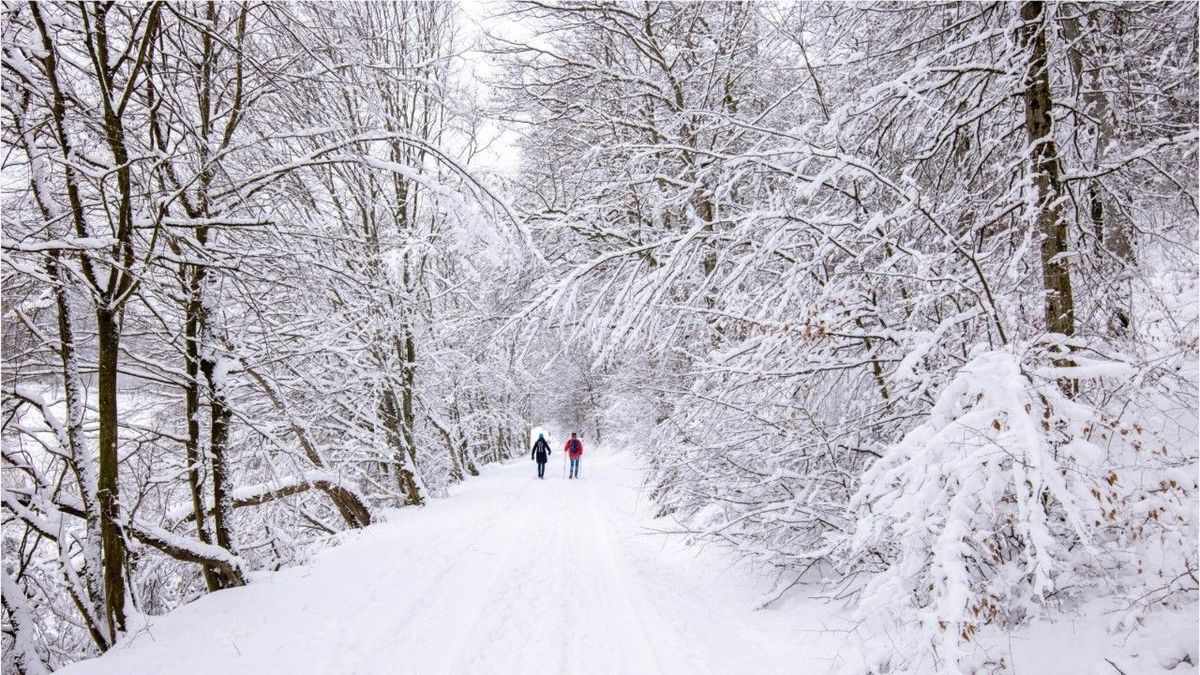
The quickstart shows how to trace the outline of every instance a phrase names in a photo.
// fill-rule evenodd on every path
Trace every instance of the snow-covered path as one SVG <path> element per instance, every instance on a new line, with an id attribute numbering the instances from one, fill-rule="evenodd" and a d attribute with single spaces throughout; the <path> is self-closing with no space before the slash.
<path id="1" fill-rule="evenodd" d="M 710 553 L 703 561 L 673 538 L 645 532 L 646 500 L 639 493 L 640 474 L 630 452 L 605 457 L 602 450 L 585 456 L 582 481 L 565 480 L 557 452 L 542 482 L 527 459 L 496 466 L 425 508 L 397 511 L 388 522 L 348 536 L 346 543 L 323 553 L 307 566 L 256 576 L 250 586 L 207 596 L 164 617 L 155 618 L 147 628 L 105 656 L 64 670 L 71 675 L 178 673 L 823 673 L 831 670 L 834 639 L 819 631 L 825 620 L 814 616 L 799 624 L 795 612 L 753 611 L 761 589 Z"/>

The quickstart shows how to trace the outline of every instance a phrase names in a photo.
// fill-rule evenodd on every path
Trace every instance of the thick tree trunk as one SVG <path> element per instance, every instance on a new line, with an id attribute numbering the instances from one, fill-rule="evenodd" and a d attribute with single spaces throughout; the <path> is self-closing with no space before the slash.
<path id="1" fill-rule="evenodd" d="M 186 310 L 185 331 L 185 372 L 187 380 L 185 387 L 185 407 L 187 434 L 185 445 L 185 458 L 187 466 L 187 477 L 193 510 L 193 516 L 198 538 L 203 544 L 211 544 L 211 539 L 206 522 L 202 475 L 202 457 L 200 453 L 200 359 L 203 307 L 200 295 L 204 274 L 202 266 L 187 271 L 189 297 Z M 207 588 L 214 592 L 222 587 L 220 577 L 213 566 L 205 564 L 202 569 Z"/>
<path id="2" fill-rule="evenodd" d="M 226 460 L 230 422 L 232 413 L 226 400 L 226 387 L 219 363 L 210 355 L 201 359 L 201 369 L 208 384 L 210 403 L 210 431 L 209 458 L 211 466 L 214 504 L 213 521 L 216 544 L 236 556 L 236 543 L 231 528 L 230 518 L 232 510 L 230 482 Z M 221 583 L 223 588 L 241 584 L 234 579 L 224 578 Z"/>
<path id="3" fill-rule="evenodd" d="M 79 608 L 94 640 L 102 651 L 109 647 L 105 617 L 102 565 L 102 534 L 97 492 L 97 477 L 93 460 L 86 448 L 83 425 L 85 413 L 85 395 L 79 367 L 71 308 L 56 255 L 47 260 L 47 274 L 53 281 L 52 287 L 57 310 L 60 356 L 66 403 L 65 429 L 69 448 L 69 461 L 78 483 L 81 502 L 86 518 L 83 574 L 87 598 L 78 598 Z"/>
<path id="4" fill-rule="evenodd" d="M 1075 334 L 1075 314 L 1068 259 L 1068 228 L 1062 215 L 1064 191 L 1057 147 L 1052 134 L 1052 102 L 1048 66 L 1043 2 L 1034 0 L 1024 2 L 1021 7 L 1021 18 L 1027 23 L 1019 31 L 1020 44 L 1028 51 L 1028 66 L 1024 94 L 1026 131 L 1031 146 L 1030 169 L 1035 189 L 1037 225 L 1042 235 L 1041 256 L 1045 297 L 1044 311 L 1046 331 L 1069 336 Z"/>
<path id="5" fill-rule="evenodd" d="M 391 447 L 395 466 L 397 486 L 405 498 L 405 505 L 413 506 L 423 504 L 423 499 L 414 474 L 409 464 L 409 454 L 405 444 L 405 437 L 398 409 L 397 398 L 390 387 L 386 387 L 381 396 L 379 414 L 388 443 Z"/>
<path id="6" fill-rule="evenodd" d="M 230 585 L 237 586 L 246 584 L 241 560 L 225 550 L 209 545 L 200 545 L 183 542 L 166 531 L 160 528 L 134 522 L 130 526 L 130 535 L 142 543 L 152 547 L 178 560 L 215 567 L 222 578 L 230 581 Z"/>
<path id="7" fill-rule="evenodd" d="M 232 411 L 228 405 L 225 376 L 215 350 L 218 344 L 214 313 L 210 301 L 206 269 L 203 265 L 191 265 L 188 312 L 189 344 L 195 350 L 189 354 L 189 374 L 194 380 L 196 364 L 205 377 L 210 415 L 208 458 L 211 469 L 213 500 L 213 527 L 216 544 L 236 556 L 236 540 L 231 523 L 232 512 L 230 478 L 226 460 Z M 217 59 L 212 32 L 205 30 L 201 42 L 202 62 L 198 108 L 201 136 L 198 151 L 201 169 L 198 175 L 195 215 L 206 219 L 212 216 L 209 193 L 216 171 L 210 164 L 210 149 L 213 145 L 213 69 Z M 240 48 L 245 30 L 246 9 L 243 5 L 236 30 L 236 85 L 224 134 L 220 137 L 220 148 L 228 147 L 240 118 L 242 98 L 242 53 Z M 205 576 L 221 588 L 243 585 L 244 581 L 240 576 L 235 577 L 205 565 Z M 208 248 L 209 227 L 195 228 L 195 244 L 201 250 Z M 205 19 L 210 26 L 218 26 L 218 5 L 209 2 L 205 7 Z M 203 499 L 194 497 L 195 516 L 199 532 L 204 524 Z M 189 423 L 198 422 L 193 411 Z M 201 540 L 207 543 L 207 533 L 202 533 Z"/>
<path id="8" fill-rule="evenodd" d="M 103 573 L 106 617 L 110 644 L 116 640 L 117 632 L 125 631 L 125 580 L 126 548 L 119 524 L 120 513 L 118 483 L 118 410 L 117 385 L 120 331 L 120 313 L 104 307 L 97 309 L 98 348 L 97 365 L 98 384 L 97 395 L 99 418 L 99 463 L 97 493 L 102 543 Z"/>
<path id="9" fill-rule="evenodd" d="M 125 630 L 125 592 L 126 544 L 120 528 L 120 508 L 118 488 L 118 412 L 117 383 L 124 302 L 128 300 L 137 283 L 131 272 L 134 266 L 133 192 L 131 162 L 126 144 L 121 105 L 111 97 L 118 89 L 114 81 L 114 70 L 122 64 L 110 58 L 107 27 L 107 13 L 113 5 L 96 4 L 92 6 L 94 33 L 88 36 L 94 48 L 106 140 L 115 167 L 116 187 L 115 219 L 109 222 L 116 236 L 112 247 L 108 283 L 102 288 L 97 287 L 98 384 L 97 395 L 99 418 L 99 463 L 97 493 L 100 516 L 106 613 L 111 642 L 115 642 L 117 633 Z M 148 13 L 136 62 L 129 68 L 128 79 L 134 80 L 145 63 L 148 48 L 157 34 L 160 5 L 154 5 Z M 83 221 L 81 212 L 76 214 L 76 220 Z M 85 16 L 89 10 L 80 7 Z"/>

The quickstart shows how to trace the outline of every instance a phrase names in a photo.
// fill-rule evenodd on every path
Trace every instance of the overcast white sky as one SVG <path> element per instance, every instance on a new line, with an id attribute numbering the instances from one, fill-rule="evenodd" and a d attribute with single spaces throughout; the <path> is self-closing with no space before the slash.
<path id="1" fill-rule="evenodd" d="M 458 0 L 456 4 L 462 17 L 460 38 L 468 75 L 479 94 L 481 103 L 486 105 L 491 95 L 489 82 L 500 76 L 500 67 L 494 55 L 487 53 L 487 33 L 508 39 L 532 37 L 533 32 L 528 28 L 503 16 L 507 3 L 496 0 Z M 514 175 L 519 163 L 519 151 L 516 146 L 519 136 L 518 131 L 494 120 L 485 120 L 477 138 L 481 150 L 472 163 L 474 169 L 503 176 Z"/>

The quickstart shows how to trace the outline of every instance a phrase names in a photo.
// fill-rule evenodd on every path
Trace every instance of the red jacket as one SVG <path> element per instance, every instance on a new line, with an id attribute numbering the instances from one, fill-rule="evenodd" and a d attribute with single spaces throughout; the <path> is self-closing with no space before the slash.
<path id="1" fill-rule="evenodd" d="M 572 438 L 567 441 L 563 451 L 566 452 L 571 459 L 578 459 L 583 453 L 583 445 L 581 440 L 577 438 Z"/>

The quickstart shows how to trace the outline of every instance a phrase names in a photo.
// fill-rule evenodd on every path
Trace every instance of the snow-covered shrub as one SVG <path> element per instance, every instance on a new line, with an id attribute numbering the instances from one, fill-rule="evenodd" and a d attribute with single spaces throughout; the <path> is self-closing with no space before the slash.
<path id="1" fill-rule="evenodd" d="M 1131 376 L 1129 364 L 1075 359 L 1072 365 L 1048 365 L 1049 358 L 1007 350 L 978 351 L 942 391 L 928 417 L 893 446 L 866 472 L 849 508 L 859 518 L 850 546 L 855 563 L 879 571 L 864 585 L 859 610 L 863 619 L 897 632 L 901 647 L 877 658 L 875 667 L 884 672 L 971 672 L 1004 667 L 976 648 L 975 637 L 985 626 L 1012 627 L 1050 608 L 1068 608 L 1099 587 L 1128 596 L 1133 604 L 1153 603 L 1196 587 L 1196 476 L 1194 452 L 1182 456 L 1138 423 L 1063 394 L 1068 381 Z"/>

